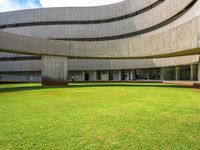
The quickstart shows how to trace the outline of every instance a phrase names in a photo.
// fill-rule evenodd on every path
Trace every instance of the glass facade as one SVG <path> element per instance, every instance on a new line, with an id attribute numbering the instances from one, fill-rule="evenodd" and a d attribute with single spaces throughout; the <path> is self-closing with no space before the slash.
<path id="1" fill-rule="evenodd" d="M 146 80 L 159 80 L 160 78 L 160 68 L 151 68 L 147 69 L 136 69 L 135 78 L 135 79 Z"/>
<path id="2" fill-rule="evenodd" d="M 167 67 L 157 68 L 137 69 L 132 69 L 112 70 L 102 70 L 82 71 L 69 71 L 69 79 L 71 79 L 71 76 L 75 76 L 77 80 L 88 81 L 125 81 L 144 80 L 178 80 L 193 81 L 197 81 L 198 79 L 198 65 L 196 64 L 192 64 L 190 65 L 186 65 Z"/>

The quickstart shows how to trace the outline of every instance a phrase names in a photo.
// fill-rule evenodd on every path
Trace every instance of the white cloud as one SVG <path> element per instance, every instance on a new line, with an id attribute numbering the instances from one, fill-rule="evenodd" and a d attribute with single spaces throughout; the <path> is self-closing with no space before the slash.
<path id="1" fill-rule="evenodd" d="M 0 12 L 9 11 L 18 10 L 22 9 L 35 8 L 39 7 L 38 4 L 35 3 L 35 0 L 30 0 L 24 1 L 24 3 L 19 2 L 21 1 L 13 0 L 0 0 Z"/>
<path id="2" fill-rule="evenodd" d="M 26 9 L 42 7 L 62 7 L 83 6 L 81 7 L 88 6 L 94 6 L 110 4 L 122 1 L 124 0 L 0 0 L 0 12 L 11 11 L 15 10 Z M 41 7 L 40 5 L 41 3 Z"/>
<path id="3" fill-rule="evenodd" d="M 10 0 L 0 0 L 0 9 L 1 13 L 3 11 L 9 11 L 13 10 L 22 9 L 22 6 L 20 5 L 15 4 Z"/>
<path id="4" fill-rule="evenodd" d="M 40 0 L 40 2 L 43 8 L 44 7 L 63 7 L 78 6 L 95 6 L 109 4 L 119 2 L 124 0 Z"/>

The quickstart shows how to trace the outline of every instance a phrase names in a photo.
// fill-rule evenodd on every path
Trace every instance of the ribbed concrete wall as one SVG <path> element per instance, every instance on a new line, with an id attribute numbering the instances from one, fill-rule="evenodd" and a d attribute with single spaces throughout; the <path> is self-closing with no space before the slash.
<path id="1" fill-rule="evenodd" d="M 68 80 L 68 69 L 67 64 L 68 66 L 67 59 L 68 61 L 67 57 L 49 56 L 43 56 L 42 59 L 42 84 L 45 85 L 66 85 Z"/>
<path id="2" fill-rule="evenodd" d="M 88 21 L 102 19 L 109 19 L 135 12 L 149 6 L 158 0 L 144 0 L 138 1 L 126 0 L 120 3 L 105 6 L 85 8 L 54 8 L 30 10 L 0 13 L 0 26 L 4 25 L 5 29 L 0 29 L 0 51 L 29 55 L 32 54 L 42 57 L 42 61 L 38 60 L 8 61 L 0 61 L 0 72 L 13 71 L 37 71 L 42 70 L 43 84 L 56 83 L 62 84 L 67 82 L 67 75 L 68 63 L 70 70 L 86 70 L 90 74 L 92 79 L 96 77 L 96 72 L 91 70 L 110 70 L 140 68 L 147 68 L 162 67 L 198 63 L 200 51 L 200 2 L 199 0 L 186 11 L 184 11 L 187 5 L 196 1 L 190 0 L 166 0 L 147 11 L 134 16 L 120 19 L 118 21 L 112 20 L 105 23 L 80 23 L 76 24 L 77 21 Z M 13 27 L 8 24 L 27 23 L 42 22 L 47 23 L 50 21 L 75 21 L 67 25 L 54 25 L 18 27 Z M 95 39 L 97 41 L 72 41 L 50 40 L 46 38 L 78 38 L 82 38 L 88 40 L 87 38 L 105 37 L 118 36 L 120 39 L 111 39 L 107 40 Z M 27 57 L 27 56 L 3 54 L 0 58 L 2 60 L 7 57 Z M 145 30 L 136 36 L 132 33 Z M 117 78 L 119 73 L 115 73 L 113 78 Z M 69 61 L 67 57 L 72 58 L 78 58 L 77 60 L 71 59 Z M 129 36 L 122 36 L 127 33 L 131 33 Z M 128 60 L 112 60 L 122 58 Z M 107 74 L 102 78 L 109 78 Z M 176 56 L 181 56 L 183 57 L 169 58 Z M 196 54 L 198 56 L 186 56 Z M 101 57 L 101 61 L 96 59 Z M 172 18 L 172 16 L 177 16 Z"/>
<path id="3" fill-rule="evenodd" d="M 113 60 L 107 59 L 108 60 L 102 59 L 68 59 L 68 70 L 70 71 L 95 70 L 107 70 L 128 69 L 134 69 L 149 68 L 166 67 L 171 66 L 175 66 L 191 64 L 198 64 L 199 60 L 199 55 L 195 55 L 195 56 L 172 57 L 173 58 L 150 59 L 133 59 Z M 21 61 L 6 61 L 0 62 L 0 72 L 12 72 L 21 71 L 19 72 L 28 71 L 41 71 L 42 69 L 42 64 L 41 60 L 25 60 Z"/>
<path id="4" fill-rule="evenodd" d="M 135 58 L 142 57 L 140 58 L 151 57 L 162 57 L 183 55 L 192 54 L 196 54 L 200 52 L 199 38 L 200 22 L 200 17 L 197 17 L 192 20 L 186 23 L 166 31 L 147 37 L 140 37 L 130 38 L 119 40 L 96 42 L 69 42 L 48 40 L 44 40 L 25 37 L 10 34 L 6 33 L 0 32 L 0 38 L 2 39 L 0 42 L 0 47 L 1 51 L 10 52 L 29 54 L 34 54 L 41 55 L 45 54 L 50 55 L 56 55 L 74 57 L 102 58 Z"/>
<path id="5" fill-rule="evenodd" d="M 183 15 L 179 17 L 175 20 L 169 24 L 167 25 L 165 25 L 165 26 L 153 31 L 154 32 L 150 32 L 142 35 L 140 36 L 148 36 L 159 33 L 160 32 L 162 32 L 170 29 L 174 27 L 178 26 L 187 22 L 191 20 L 196 17 L 200 16 L 200 1 L 198 0 L 194 6 L 190 9 Z"/>
<path id="6" fill-rule="evenodd" d="M 138 31 L 151 27 L 160 23 L 168 19 L 178 13 L 182 11 L 192 0 L 165 0 L 164 2 L 148 11 L 145 12 L 136 16 L 130 18 L 112 22 L 106 23 L 96 24 L 74 25 L 52 25 L 38 26 L 20 27 L 1 29 L 0 31 L 12 33 L 20 35 L 35 37 L 44 38 L 86 38 L 101 37 L 114 36 L 129 33 Z M 48 20 L 48 18 L 44 18 L 44 22 Z M 22 13 L 20 16 L 23 15 Z"/>
<path id="7" fill-rule="evenodd" d="M 124 1 L 116 4 L 94 7 L 83 7 L 57 8 L 46 8 L 29 10 L 29 11 L 25 10 L 9 12 L 4 13 L 0 13 L 0 25 L 7 24 L 12 24 L 25 22 L 29 22 L 48 21 L 73 20 L 77 21 L 80 20 L 95 20 L 111 18 L 118 17 L 122 15 L 131 13 L 137 11 L 146 7 L 154 3 L 159 0 L 141 0 L 137 1 L 130 0 L 126 0 Z"/>
<path id="8" fill-rule="evenodd" d="M 200 81 L 200 63 L 199 61 L 198 68 L 198 81 Z"/>
<path id="9" fill-rule="evenodd" d="M 42 64 L 41 60 L 19 60 L 17 61 L 0 61 L 0 72 L 16 72 L 20 71 L 18 72 L 29 71 L 41 71 L 42 69 Z"/>
<path id="10" fill-rule="evenodd" d="M 6 53 L 0 52 L 0 58 L 8 58 L 12 57 L 10 58 L 17 57 L 33 57 L 34 55 L 25 55 L 13 53 Z M 37 56 L 35 56 L 35 57 L 36 57 Z"/>

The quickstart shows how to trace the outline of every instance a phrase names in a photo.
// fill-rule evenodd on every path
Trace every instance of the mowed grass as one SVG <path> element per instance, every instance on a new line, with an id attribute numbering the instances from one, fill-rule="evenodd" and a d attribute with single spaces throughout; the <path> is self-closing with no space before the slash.
<path id="1" fill-rule="evenodd" d="M 200 150 L 200 91 L 196 89 L 173 85 L 156 84 L 122 83 L 113 83 L 109 84 L 103 83 L 92 83 L 90 84 L 72 84 L 67 87 L 43 87 L 39 84 L 16 84 L 0 85 L 0 149 L 4 150 L 27 149 L 42 150 L 46 149 L 59 150 L 65 149 L 88 150 L 105 150 L 103 149 L 123 150 Z"/>

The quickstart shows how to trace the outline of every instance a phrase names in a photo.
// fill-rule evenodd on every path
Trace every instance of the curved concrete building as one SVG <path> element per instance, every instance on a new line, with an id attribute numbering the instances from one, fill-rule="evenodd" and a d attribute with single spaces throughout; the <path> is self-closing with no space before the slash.
<path id="1" fill-rule="evenodd" d="M 115 4 L 93 7 L 47 8 L 17 11 L 0 13 L 0 66 L 1 80 L 40 81 L 44 84 L 50 85 L 65 84 L 73 78 L 77 81 L 83 81 L 88 80 L 92 81 L 103 80 L 103 81 L 112 80 L 116 81 L 141 79 L 144 80 L 175 80 L 200 81 L 200 65 L 199 61 L 200 51 L 200 0 L 142 0 L 138 1 L 134 0 L 125 0 Z"/>

